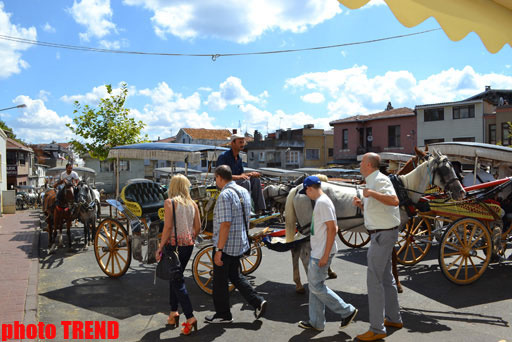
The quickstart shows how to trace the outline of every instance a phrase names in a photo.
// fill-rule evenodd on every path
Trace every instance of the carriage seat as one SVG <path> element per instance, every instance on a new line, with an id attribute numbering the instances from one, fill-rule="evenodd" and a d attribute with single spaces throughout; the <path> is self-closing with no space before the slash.
<path id="1" fill-rule="evenodd" d="M 159 184 L 152 182 L 143 182 L 139 183 L 131 183 L 124 187 L 121 196 L 124 201 L 133 202 L 137 203 L 142 210 L 142 214 L 138 216 L 144 216 L 148 214 L 157 213 L 159 209 L 164 206 L 164 201 L 167 196 L 165 191 Z"/>

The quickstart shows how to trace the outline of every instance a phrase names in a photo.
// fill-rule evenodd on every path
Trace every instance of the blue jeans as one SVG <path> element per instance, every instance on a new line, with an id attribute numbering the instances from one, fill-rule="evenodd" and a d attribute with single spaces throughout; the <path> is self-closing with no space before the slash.
<path id="1" fill-rule="evenodd" d="M 179 280 L 170 280 L 169 284 L 170 290 L 170 303 L 171 311 L 178 311 L 178 304 L 180 304 L 187 319 L 193 317 L 193 311 L 191 301 L 185 285 L 185 281 L 183 277 Z M 194 247 L 193 245 L 191 246 L 178 246 L 178 254 L 181 266 L 181 272 L 183 273 L 190 258 Z M 165 247 L 170 251 L 174 249 L 170 244 Z"/>
<path id="2" fill-rule="evenodd" d="M 326 306 L 332 311 L 338 314 L 343 318 L 349 316 L 355 309 L 352 305 L 344 302 L 343 299 L 330 289 L 324 284 L 328 271 L 328 269 L 332 261 L 333 255 L 331 255 L 328 260 L 327 264 L 323 267 L 318 266 L 319 259 L 311 257 L 308 268 L 309 306 L 309 323 L 318 330 L 323 330 L 325 325 L 325 308 Z"/>

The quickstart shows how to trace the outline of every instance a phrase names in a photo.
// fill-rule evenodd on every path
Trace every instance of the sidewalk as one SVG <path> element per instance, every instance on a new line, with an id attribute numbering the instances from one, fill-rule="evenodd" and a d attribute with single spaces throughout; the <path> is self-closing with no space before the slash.
<path id="1" fill-rule="evenodd" d="M 39 263 L 38 259 L 39 229 L 40 223 L 38 210 L 19 211 L 15 214 L 4 214 L 0 219 L 0 324 L 11 324 L 15 321 L 23 322 L 25 325 L 37 323 L 37 290 Z"/>

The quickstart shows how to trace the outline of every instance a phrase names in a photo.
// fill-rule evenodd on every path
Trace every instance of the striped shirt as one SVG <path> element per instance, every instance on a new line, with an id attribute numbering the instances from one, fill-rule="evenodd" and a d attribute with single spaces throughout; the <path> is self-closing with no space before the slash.
<path id="1" fill-rule="evenodd" d="M 222 252 L 231 256 L 241 256 L 249 247 L 249 243 L 245 226 L 243 222 L 243 215 L 241 203 L 237 192 L 243 198 L 247 222 L 247 227 L 249 227 L 249 222 L 251 203 L 251 199 L 248 191 L 232 181 L 225 185 L 218 197 L 216 203 L 214 210 L 213 233 L 213 243 L 216 248 L 219 238 L 220 224 L 224 222 L 231 222 L 228 238 Z"/>

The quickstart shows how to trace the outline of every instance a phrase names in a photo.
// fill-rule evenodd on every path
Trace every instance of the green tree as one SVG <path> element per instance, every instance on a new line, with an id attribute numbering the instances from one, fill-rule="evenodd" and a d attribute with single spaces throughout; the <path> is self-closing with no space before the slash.
<path id="1" fill-rule="evenodd" d="M 83 108 L 77 100 L 74 104 L 75 106 L 74 114 L 82 113 L 73 119 L 72 123 L 66 124 L 74 134 L 82 138 L 83 140 L 72 139 L 70 142 L 79 155 L 89 153 L 91 157 L 102 160 L 106 159 L 111 148 L 118 146 L 149 141 L 146 134 L 141 138 L 141 133 L 145 125 L 142 121 L 137 121 L 133 118 L 129 117 L 129 109 L 124 107 L 125 101 L 128 93 L 127 84 L 122 84 L 120 95 L 113 95 L 111 85 L 105 85 L 109 96 L 100 100 L 100 102 L 97 108 L 92 108 L 86 104 Z"/>

